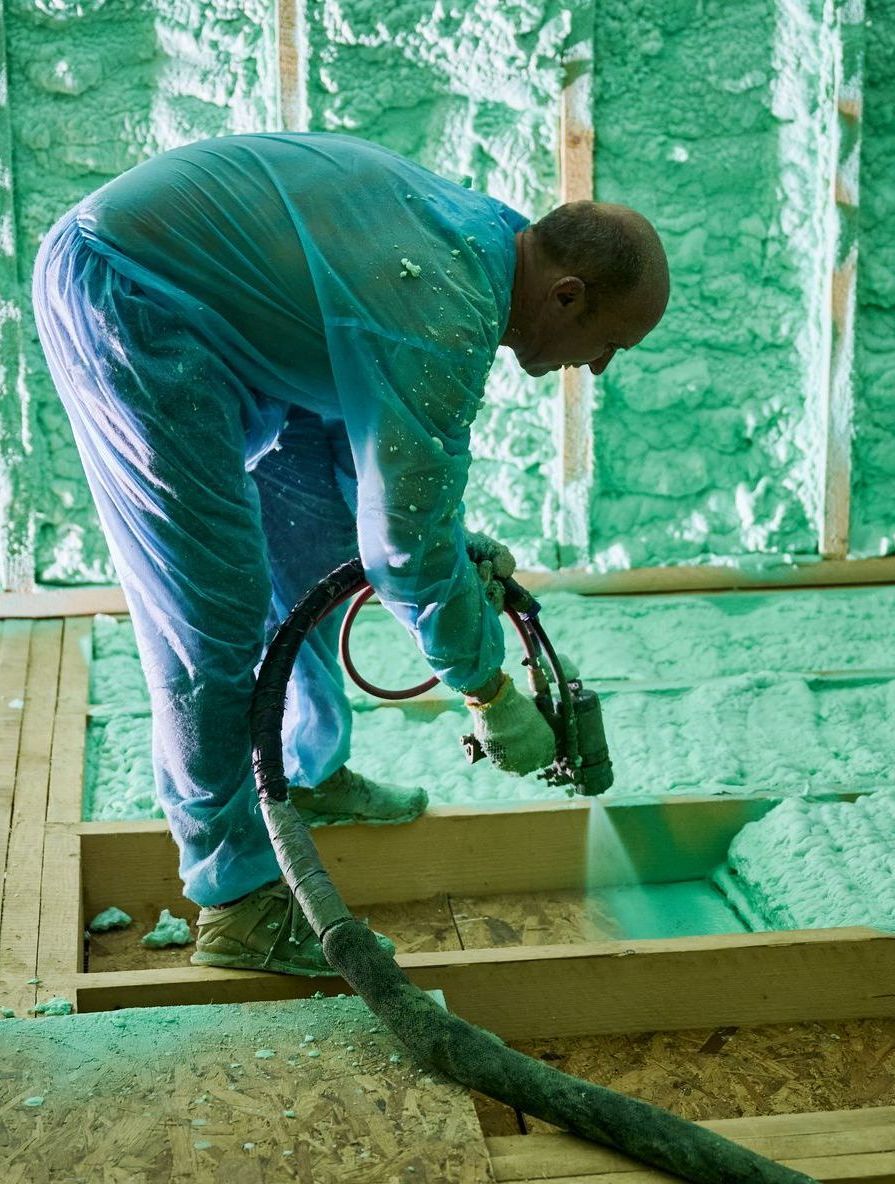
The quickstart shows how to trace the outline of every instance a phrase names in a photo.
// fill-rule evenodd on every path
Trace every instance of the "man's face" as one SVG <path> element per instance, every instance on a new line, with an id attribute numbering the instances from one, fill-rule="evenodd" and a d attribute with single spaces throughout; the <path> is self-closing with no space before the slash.
<path id="1" fill-rule="evenodd" d="M 629 349 L 640 342 L 659 320 L 661 312 L 649 307 L 649 300 L 636 293 L 613 302 L 604 299 L 595 309 L 587 309 L 583 284 L 573 277 L 566 277 L 553 284 L 530 322 L 530 331 L 525 341 L 513 347 L 520 365 L 529 374 L 536 377 L 569 366 L 586 366 L 596 375 L 602 374 L 618 350 Z"/>

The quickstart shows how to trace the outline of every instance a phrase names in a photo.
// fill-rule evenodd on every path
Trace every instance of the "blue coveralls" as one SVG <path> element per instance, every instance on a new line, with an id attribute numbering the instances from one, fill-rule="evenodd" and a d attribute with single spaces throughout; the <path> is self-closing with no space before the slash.
<path id="1" fill-rule="evenodd" d="M 34 275 L 34 299 L 41 341 L 74 435 L 134 625 L 152 705 L 154 770 L 159 799 L 177 843 L 186 896 L 207 907 L 245 894 L 279 875 L 251 781 L 248 712 L 254 678 L 270 630 L 313 583 L 359 549 L 366 573 L 385 606 L 408 628 L 439 679 L 459 691 L 483 684 L 503 659 L 503 631 L 464 548 L 462 498 L 469 466 L 469 432 L 508 314 L 515 264 L 514 236 L 527 221 L 500 202 L 452 183 L 380 147 L 343 135 L 276 133 L 232 136 L 186 145 L 141 164 L 92 194 L 56 224 L 41 246 Z M 289 779 L 313 787 L 345 762 L 350 749 L 350 715 L 335 650 L 340 614 L 321 627 L 302 648 L 292 682 L 283 733 Z"/>

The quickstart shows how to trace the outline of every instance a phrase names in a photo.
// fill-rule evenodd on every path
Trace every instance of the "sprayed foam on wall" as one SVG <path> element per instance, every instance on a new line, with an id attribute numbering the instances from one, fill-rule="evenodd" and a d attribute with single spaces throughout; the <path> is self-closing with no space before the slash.
<path id="1" fill-rule="evenodd" d="M 314 129 L 347 131 L 377 141 L 452 179 L 474 184 L 533 218 L 545 213 L 557 200 L 556 152 L 562 51 L 571 30 L 573 10 L 587 6 L 543 0 L 460 0 L 451 6 L 433 5 L 430 0 L 412 0 L 390 8 L 374 0 L 317 0 L 309 6 L 309 109 Z M 495 533 L 514 550 L 522 566 L 556 566 L 555 524 L 556 494 L 550 471 L 554 461 L 555 382 L 529 380 L 506 350 L 500 352 L 488 386 L 488 397 L 473 427 L 473 466 L 466 502 L 470 525 Z"/>
<path id="2" fill-rule="evenodd" d="M 84 195 L 141 160 L 179 144 L 207 136 L 276 125 L 275 0 L 158 0 L 154 3 L 103 4 L 103 0 L 4 0 L 9 76 L 9 110 L 12 124 L 18 273 L 28 277 L 39 242 L 54 220 Z M 46 372 L 28 302 L 24 300 L 25 349 L 32 454 L 27 458 L 30 487 L 15 509 L 16 515 L 36 514 L 36 575 L 40 581 L 67 583 L 115 581 L 113 571 L 63 409 Z"/>
<path id="3" fill-rule="evenodd" d="M 891 844 L 895 826 L 895 792 L 891 789 L 868 795 L 853 802 L 785 801 L 758 821 L 747 824 L 732 842 L 725 866 L 716 874 L 716 881 L 753 930 L 797 929 L 836 926 L 871 926 L 895 931 L 895 855 Z"/>
<path id="4" fill-rule="evenodd" d="M 662 324 L 633 354 L 618 356 L 607 373 L 595 422 L 597 477 L 592 517 L 592 553 L 598 569 L 670 562 L 703 562 L 718 557 L 816 553 L 817 478 L 812 433 L 817 370 L 816 293 L 821 240 L 818 213 L 826 182 L 819 152 L 823 115 L 818 102 L 829 65 L 820 49 L 825 39 L 821 4 L 771 6 L 762 0 L 732 5 L 684 0 L 659 6 L 644 0 L 602 0 L 595 11 L 597 197 L 631 204 L 655 221 L 668 251 L 673 283 L 671 303 Z"/>
<path id="5" fill-rule="evenodd" d="M 858 285 L 855 351 L 856 366 L 853 459 L 854 467 L 851 548 L 856 554 L 877 555 L 895 553 L 895 521 L 891 510 L 895 501 L 895 185 L 895 85 L 895 30 L 891 7 L 885 0 L 868 0 L 865 36 L 865 76 L 860 186 Z"/>
<path id="6" fill-rule="evenodd" d="M 781 796 L 840 790 L 872 790 L 889 783 L 895 756 L 895 735 L 888 723 L 895 714 L 895 681 L 881 671 L 895 669 L 895 588 L 702 597 L 584 598 L 560 594 L 543 597 L 543 618 L 552 640 L 578 662 L 586 681 L 600 680 L 606 730 L 617 774 L 610 798 L 661 797 L 673 794 L 773 793 Z M 470 723 L 456 696 L 449 696 L 445 711 L 377 706 L 349 683 L 355 714 L 352 765 L 371 777 L 427 786 L 433 804 L 488 803 L 565 796 L 533 776 L 521 779 L 502 774 L 485 761 L 466 766 L 457 740 Z M 85 816 L 96 818 L 160 817 L 152 785 L 149 706 L 130 623 L 99 616 L 95 622 L 90 698 L 98 708 L 88 729 Z M 374 681 L 394 689 L 419 682 L 426 669 L 399 627 L 379 609 L 364 610 L 352 636 L 352 654 L 359 670 Z M 524 683 L 511 638 L 507 667 Z M 842 676 L 811 677 L 810 671 L 838 671 Z"/>

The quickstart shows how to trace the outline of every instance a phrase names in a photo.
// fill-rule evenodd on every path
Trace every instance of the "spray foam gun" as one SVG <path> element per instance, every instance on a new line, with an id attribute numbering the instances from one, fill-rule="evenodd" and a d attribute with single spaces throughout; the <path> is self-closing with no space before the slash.
<path id="1" fill-rule="evenodd" d="M 565 786 L 569 795 L 597 796 L 613 784 L 613 773 L 605 736 L 599 699 L 595 692 L 585 688 L 570 663 L 557 655 L 539 619 L 541 605 L 524 587 L 510 577 L 499 578 L 504 590 L 504 609 L 519 635 L 525 654 L 522 664 L 526 667 L 529 687 L 537 707 L 553 730 L 556 742 L 554 762 L 537 775 L 549 784 Z M 434 678 L 406 690 L 394 691 L 376 687 L 360 675 L 350 656 L 348 640 L 351 626 L 361 607 L 374 593 L 368 585 L 354 600 L 345 616 L 340 633 L 340 655 L 345 669 L 356 684 L 369 693 L 382 699 L 401 700 L 415 697 L 437 686 L 439 680 Z M 485 754 L 475 737 L 470 734 L 460 738 L 470 764 L 480 760 Z M 557 684 L 558 700 L 555 704 L 550 690 L 551 683 Z"/>

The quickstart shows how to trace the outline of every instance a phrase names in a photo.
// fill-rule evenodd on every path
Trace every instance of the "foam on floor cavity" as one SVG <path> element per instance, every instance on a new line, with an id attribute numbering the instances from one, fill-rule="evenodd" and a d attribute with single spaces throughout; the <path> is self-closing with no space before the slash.
<path id="1" fill-rule="evenodd" d="M 819 6 L 772 5 L 756 0 L 733 5 L 655 4 L 605 0 L 595 7 L 595 127 L 600 130 L 596 176 L 599 198 L 633 205 L 656 223 L 668 252 L 672 276 L 672 300 L 662 323 L 636 351 L 617 357 L 602 381 L 602 399 L 596 414 L 597 474 L 591 517 L 593 561 L 600 570 L 673 562 L 706 562 L 718 557 L 816 553 L 817 472 L 815 451 L 818 429 L 814 370 L 819 360 L 817 270 L 822 264 L 824 223 L 818 212 L 829 184 L 819 95 L 832 65 L 817 48 L 828 34 Z"/>
<path id="2" fill-rule="evenodd" d="M 573 21 L 590 10 L 581 0 L 560 7 L 547 0 L 459 0 L 447 6 L 420 0 L 389 7 L 375 0 L 315 0 L 308 7 L 309 48 L 308 109 L 312 129 L 344 131 L 381 143 L 456 181 L 472 184 L 535 219 L 557 203 L 556 146 L 564 48 L 573 34 Z M 526 566 L 556 567 L 555 380 L 530 380 L 506 351 L 499 351 L 484 404 L 473 426 L 473 467 L 465 501 L 471 526 L 499 536 Z"/>
<path id="3" fill-rule="evenodd" d="M 895 588 L 683 597 L 587 598 L 561 593 L 543 597 L 543 620 L 554 643 L 580 663 L 584 677 L 653 682 L 652 687 L 620 686 L 602 689 L 605 724 L 617 778 L 609 796 L 615 799 L 672 794 L 754 792 L 798 795 L 810 792 L 875 789 L 889 783 L 895 759 L 895 683 L 884 675 L 837 679 L 805 677 L 811 670 L 895 669 Z M 428 788 L 432 805 L 501 802 L 565 796 L 533 776 L 521 779 L 502 774 L 485 761 L 469 767 L 457 742 L 470 720 L 454 695 L 440 714 L 415 708 L 376 707 L 351 684 L 355 709 L 352 765 L 369 777 Z M 87 738 L 85 816 L 98 819 L 161 817 L 153 789 L 149 706 L 129 623 L 99 616 L 95 625 L 90 701 L 98 705 Z M 380 609 L 365 609 L 352 635 L 354 659 L 362 673 L 392 688 L 417 683 L 428 670 L 401 629 Z M 509 668 L 524 682 L 513 641 L 508 638 Z"/>
<path id="4" fill-rule="evenodd" d="M 19 276 L 28 277 L 41 238 L 59 216 L 89 192 L 147 157 L 193 140 L 234 132 L 278 127 L 277 90 L 276 5 L 273 0 L 155 0 L 151 5 L 53 0 L 49 2 L 7 4 L 4 11 L 8 88 L 0 88 L 0 124 L 7 116 L 12 135 L 12 172 L 0 188 L 14 193 L 15 218 L 3 220 L 3 253 L 12 234 Z M 114 574 L 63 408 L 48 376 L 35 331 L 26 280 L 21 293 L 25 374 L 17 381 L 17 364 L 9 368 L 11 400 L 19 404 L 25 426 L 8 440 L 0 430 L 0 453 L 9 450 L 16 480 L 13 531 L 21 532 L 31 513 L 39 523 L 35 539 L 37 579 L 57 583 L 114 582 Z"/>
<path id="5" fill-rule="evenodd" d="M 746 825 L 731 844 L 726 863 L 715 879 L 753 930 L 771 930 L 842 926 L 869 926 L 895 931 L 895 790 L 889 789 L 862 797 L 853 803 L 790 800 L 780 804 L 759 820 Z"/>

